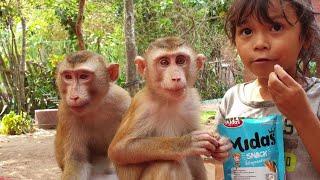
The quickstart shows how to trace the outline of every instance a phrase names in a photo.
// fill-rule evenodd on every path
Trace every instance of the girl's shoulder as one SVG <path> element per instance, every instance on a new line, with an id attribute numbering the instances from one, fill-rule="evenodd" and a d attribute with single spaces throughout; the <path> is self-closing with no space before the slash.
<path id="1" fill-rule="evenodd" d="M 224 97 L 222 98 L 226 99 L 224 98 L 229 98 L 231 96 L 237 95 L 238 94 L 238 90 L 239 90 L 241 86 L 243 86 L 244 83 L 240 83 L 242 84 L 237 84 L 228 89 L 224 95 Z"/>
<path id="2" fill-rule="evenodd" d="M 247 82 L 243 83 L 240 83 L 233 86 L 227 90 L 224 96 L 224 97 L 237 96 L 241 95 L 245 92 L 243 92 L 245 86 L 246 86 L 252 83 L 253 82 Z"/>

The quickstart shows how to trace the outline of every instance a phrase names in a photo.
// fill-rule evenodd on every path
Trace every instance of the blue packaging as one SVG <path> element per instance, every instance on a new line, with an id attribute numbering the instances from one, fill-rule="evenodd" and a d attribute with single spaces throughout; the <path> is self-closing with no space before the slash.
<path id="1" fill-rule="evenodd" d="M 225 136 L 229 138 L 233 145 L 233 147 L 230 153 L 230 157 L 224 162 L 224 174 L 225 180 L 277 180 L 275 179 L 284 180 L 285 178 L 284 149 L 283 136 L 283 121 L 281 115 L 271 115 L 266 117 L 256 118 L 232 118 L 228 119 L 222 124 L 218 124 L 218 129 L 221 136 Z"/>

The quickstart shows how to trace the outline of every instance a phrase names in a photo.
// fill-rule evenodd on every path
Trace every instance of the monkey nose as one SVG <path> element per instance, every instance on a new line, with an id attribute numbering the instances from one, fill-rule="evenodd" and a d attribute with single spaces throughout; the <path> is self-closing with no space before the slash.
<path id="1" fill-rule="evenodd" d="M 69 98 L 72 100 L 77 101 L 79 98 L 79 96 L 73 96 Z"/>
<path id="2" fill-rule="evenodd" d="M 176 78 L 172 78 L 172 81 L 178 82 L 182 79 L 178 77 Z"/>

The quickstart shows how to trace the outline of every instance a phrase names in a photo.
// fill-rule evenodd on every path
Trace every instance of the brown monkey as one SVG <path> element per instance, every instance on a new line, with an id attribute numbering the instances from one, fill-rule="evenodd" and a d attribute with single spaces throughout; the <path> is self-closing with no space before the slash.
<path id="1" fill-rule="evenodd" d="M 119 64 L 106 64 L 103 57 L 88 51 L 80 51 L 67 56 L 58 66 L 56 76 L 56 83 L 58 87 L 61 99 L 58 112 L 58 123 L 55 141 L 55 153 L 57 162 L 62 171 L 62 180 L 77 179 L 75 180 L 89 179 L 94 175 L 107 174 L 112 172 L 110 161 L 106 155 L 106 151 L 121 121 L 122 116 L 129 106 L 131 99 L 128 93 L 123 89 L 112 82 L 117 79 L 119 71 Z"/>
<path id="2" fill-rule="evenodd" d="M 215 146 L 219 145 L 211 133 L 199 130 L 200 110 L 200 99 L 197 90 L 193 87 L 197 77 L 197 72 L 202 68 L 205 58 L 203 54 L 196 54 L 192 48 L 182 39 L 175 37 L 159 38 L 152 43 L 146 51 L 144 57 L 138 56 L 135 61 L 138 72 L 146 79 L 146 85 L 134 98 L 112 142 L 109 147 L 109 156 L 115 165 L 118 176 L 120 180 L 153 180 L 157 179 L 161 180 L 165 179 L 188 180 L 195 179 L 200 180 L 207 179 L 205 168 L 202 159 L 200 155 L 210 156 L 215 150 Z"/>

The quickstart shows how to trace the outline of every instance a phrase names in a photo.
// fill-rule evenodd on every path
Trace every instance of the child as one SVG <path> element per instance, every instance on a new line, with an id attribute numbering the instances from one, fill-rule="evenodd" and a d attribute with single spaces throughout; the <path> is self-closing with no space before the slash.
<path id="1" fill-rule="evenodd" d="M 281 112 L 284 117 L 284 131 L 286 174 L 287 179 L 320 179 L 320 123 L 319 119 L 320 115 L 320 83 L 319 79 L 313 78 L 308 78 L 304 76 L 305 72 L 300 70 L 302 64 L 305 69 L 311 60 L 320 60 L 320 35 L 311 6 L 308 0 L 235 0 L 230 9 L 227 17 L 225 29 L 229 38 L 235 46 L 242 61 L 245 67 L 249 70 L 258 78 L 254 81 L 237 85 L 228 90 L 224 97 L 220 106 L 217 118 L 220 122 L 224 122 L 226 119 L 240 117 L 260 117 Z"/>

